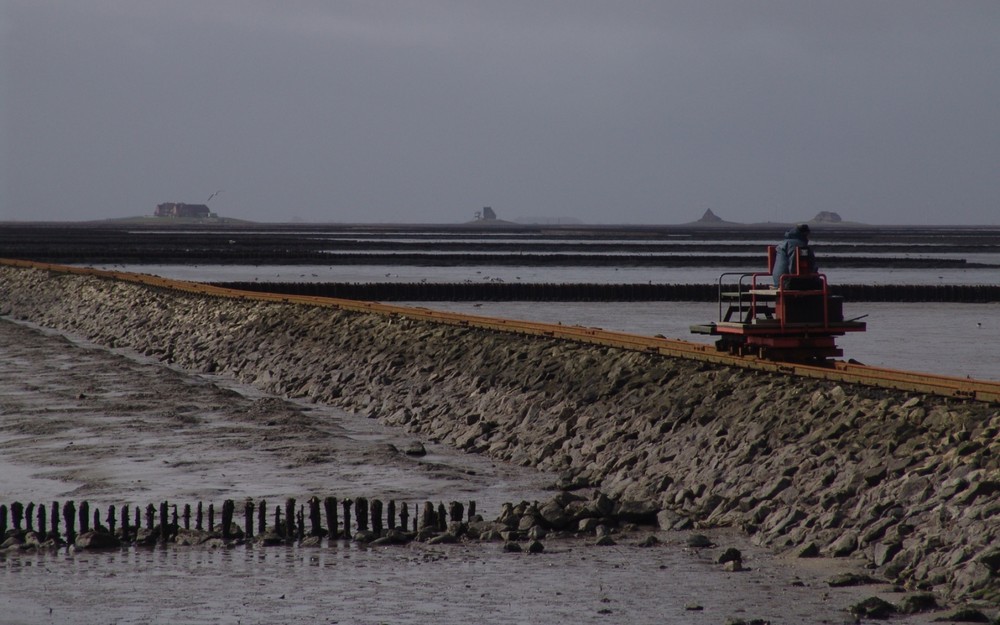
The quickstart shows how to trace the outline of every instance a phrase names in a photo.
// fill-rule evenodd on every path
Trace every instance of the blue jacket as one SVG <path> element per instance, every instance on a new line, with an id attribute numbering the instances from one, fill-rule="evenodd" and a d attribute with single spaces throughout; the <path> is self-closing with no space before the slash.
<path id="1" fill-rule="evenodd" d="M 784 240 L 776 246 L 776 255 L 772 275 L 774 285 L 778 286 L 781 274 L 796 273 L 795 261 L 797 248 L 803 248 L 802 252 L 808 259 L 813 272 L 818 270 L 813 253 L 809 248 L 807 236 L 795 227 L 786 232 Z"/>

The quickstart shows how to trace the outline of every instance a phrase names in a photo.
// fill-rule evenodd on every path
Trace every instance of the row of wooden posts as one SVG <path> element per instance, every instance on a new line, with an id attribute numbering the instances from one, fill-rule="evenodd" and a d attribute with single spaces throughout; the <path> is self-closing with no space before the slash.
<path id="1" fill-rule="evenodd" d="M 293 497 L 270 508 L 265 499 L 255 503 L 251 498 L 242 502 L 242 527 L 237 518 L 237 503 L 226 499 L 219 511 L 220 523 L 216 525 L 216 507 L 210 503 L 205 507 L 201 501 L 194 507 L 185 503 L 181 508 L 166 501 L 147 505 L 144 511 L 139 507 L 109 505 L 102 523 L 100 508 L 83 501 L 77 506 L 72 500 L 64 503 L 54 502 L 47 508 L 45 504 L 13 502 L 9 507 L 0 503 L 0 542 L 9 530 L 34 532 L 40 541 L 53 540 L 73 543 L 78 535 L 93 531 L 115 533 L 119 529 L 122 542 L 137 540 L 144 520 L 147 537 L 151 536 L 162 542 L 170 541 L 180 529 L 219 532 L 224 540 L 234 539 L 234 528 L 240 528 L 245 539 L 267 533 L 269 510 L 273 511 L 272 530 L 286 542 L 301 541 L 308 536 L 350 539 L 353 507 L 356 532 L 371 532 L 380 537 L 385 530 L 409 531 L 410 526 L 415 533 L 423 528 L 444 532 L 449 523 L 462 522 L 466 508 L 461 502 L 451 502 L 446 510 L 444 503 L 425 502 L 419 515 L 414 507 L 413 516 L 406 502 L 397 507 L 395 500 L 384 505 L 380 499 L 327 497 L 322 500 L 313 496 L 302 506 Z M 470 501 L 467 509 L 469 521 L 476 515 L 476 502 Z M 60 522 L 66 525 L 61 532 Z"/>

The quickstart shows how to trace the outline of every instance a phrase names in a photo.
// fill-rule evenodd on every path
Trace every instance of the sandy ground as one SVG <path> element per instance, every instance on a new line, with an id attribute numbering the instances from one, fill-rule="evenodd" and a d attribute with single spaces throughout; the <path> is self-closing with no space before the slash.
<path id="1" fill-rule="evenodd" d="M 551 540 L 540 555 L 504 553 L 498 543 L 370 548 L 335 540 L 320 547 L 136 548 L 110 552 L 8 552 L 0 555 L 0 623 L 540 623 L 545 622 L 722 624 L 735 617 L 782 623 L 854 623 L 846 607 L 875 593 L 893 602 L 902 598 L 886 586 L 831 588 L 825 583 L 834 573 L 856 568 L 857 561 L 787 560 L 754 547 L 734 531 L 711 531 L 718 549 L 687 549 L 685 533 L 656 532 L 661 544 L 647 549 L 637 545 L 645 533 L 619 536 L 616 547 L 596 547 L 587 539 Z M 119 353 L 7 321 L 0 321 L 0 503 L 87 500 L 93 505 L 214 502 L 219 508 L 223 499 L 265 498 L 272 502 L 312 496 L 364 497 L 420 503 L 475 500 L 484 517 L 495 518 L 503 501 L 546 499 L 553 476 L 497 463 L 428 443 L 428 455 L 417 459 L 400 452 L 415 439 L 364 418 L 323 406 L 294 403 L 265 395 L 221 378 L 190 375 L 127 353 Z M 748 572 L 726 573 L 714 562 L 722 547 L 740 547 Z M 893 623 L 930 623 L 930 616 L 893 619 Z"/>

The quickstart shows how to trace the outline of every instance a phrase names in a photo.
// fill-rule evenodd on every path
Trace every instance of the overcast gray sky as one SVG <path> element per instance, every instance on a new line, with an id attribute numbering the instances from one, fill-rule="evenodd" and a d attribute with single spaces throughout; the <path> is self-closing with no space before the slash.
<path id="1" fill-rule="evenodd" d="M 0 0 L 0 220 L 99 219 L 151 214 L 159 201 L 206 202 L 222 216 L 265 221 L 452 223 L 468 220 L 485 205 L 504 219 L 557 216 L 595 223 L 673 224 L 695 220 L 708 208 L 731 222 L 795 221 L 833 210 L 846 220 L 885 224 L 1000 224 L 1000 1 L 900 0 L 759 1 L 587 0 Z"/>

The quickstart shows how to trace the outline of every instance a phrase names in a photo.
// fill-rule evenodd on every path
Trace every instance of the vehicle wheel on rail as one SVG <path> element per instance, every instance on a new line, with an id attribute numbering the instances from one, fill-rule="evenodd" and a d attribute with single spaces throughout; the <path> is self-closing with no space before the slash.
<path id="1" fill-rule="evenodd" d="M 744 340 L 740 337 L 724 336 L 716 341 L 715 345 L 718 351 L 734 355 L 742 355 L 746 346 Z"/>

